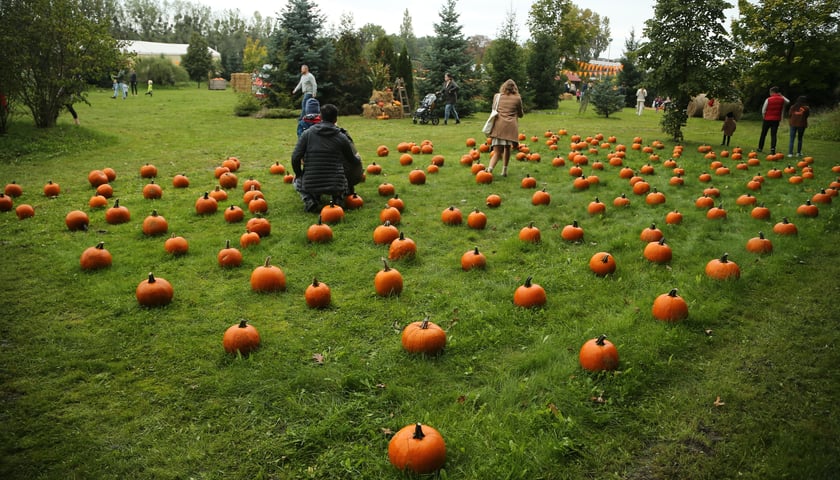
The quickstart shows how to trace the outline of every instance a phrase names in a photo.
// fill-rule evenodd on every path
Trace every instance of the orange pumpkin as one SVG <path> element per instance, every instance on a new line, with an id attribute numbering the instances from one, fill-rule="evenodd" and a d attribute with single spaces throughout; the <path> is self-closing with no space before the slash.
<path id="1" fill-rule="evenodd" d="M 564 226 L 561 232 L 561 236 L 564 240 L 574 242 L 578 242 L 583 240 L 584 230 L 579 225 L 575 219 L 572 224 Z"/>
<path id="2" fill-rule="evenodd" d="M 671 261 L 672 257 L 672 249 L 665 243 L 665 239 L 663 236 L 659 241 L 649 242 L 645 248 L 643 254 L 646 259 L 654 263 L 667 263 Z"/>
<path id="3" fill-rule="evenodd" d="M 447 225 L 460 225 L 463 221 L 463 217 L 461 211 L 457 208 L 453 206 L 450 206 L 442 212 L 441 217 L 442 222 Z"/>
<path id="4" fill-rule="evenodd" d="M 189 245 L 187 240 L 183 237 L 172 234 L 173 235 L 164 242 L 164 248 L 166 252 L 172 255 L 182 255 L 188 252 Z"/>
<path id="5" fill-rule="evenodd" d="M 486 214 L 482 212 L 477 208 L 468 214 L 467 219 L 467 223 L 470 228 L 477 229 L 481 230 L 485 228 L 487 223 L 487 218 Z"/>
<path id="6" fill-rule="evenodd" d="M 591 271 L 595 273 L 597 276 L 602 277 L 614 273 L 616 269 L 616 263 L 614 257 L 610 254 L 606 252 L 598 252 L 591 257 L 589 264 Z"/>
<path id="7" fill-rule="evenodd" d="M 227 353 L 232 354 L 238 353 L 245 356 L 258 348 L 261 342 L 260 334 L 254 326 L 248 325 L 246 320 L 242 319 L 239 323 L 228 328 L 223 335 L 223 347 Z"/>
<path id="8" fill-rule="evenodd" d="M 446 333 L 441 327 L 434 323 L 429 321 L 428 317 L 423 320 L 411 323 L 404 328 L 401 337 L 401 342 L 404 349 L 411 353 L 422 353 L 430 355 L 434 355 L 439 353 L 445 348 L 446 342 Z"/>
<path id="9" fill-rule="evenodd" d="M 85 249 L 80 258 L 80 265 L 83 270 L 95 270 L 111 266 L 112 262 L 112 256 L 104 247 L 104 242 L 99 242 L 96 246 Z"/>
<path id="10" fill-rule="evenodd" d="M 601 335 L 584 343 L 579 352 L 579 362 L 582 368 L 592 372 L 605 371 L 610 371 L 616 369 L 619 364 L 619 358 L 617 350 L 614 344 L 606 340 L 606 335 Z"/>
<path id="11" fill-rule="evenodd" d="M 150 183 L 145 185 L 142 190 L 143 197 L 147 199 L 161 199 L 163 191 L 161 185 L 156 184 L 153 179 Z"/>
<path id="12" fill-rule="evenodd" d="M 668 293 L 660 295 L 654 300 L 652 308 L 652 313 L 655 319 L 667 322 L 676 322 L 684 319 L 688 317 L 688 306 L 686 301 L 677 294 L 677 289 L 673 289 Z"/>
<path id="13" fill-rule="evenodd" d="M 540 285 L 532 282 L 532 277 L 530 276 L 526 279 L 525 283 L 517 288 L 514 293 L 514 304 L 520 307 L 529 308 L 541 306 L 545 304 L 547 300 L 546 292 Z"/>
<path id="14" fill-rule="evenodd" d="M 390 462 L 399 470 L 409 470 L 419 474 L 425 474 L 437 471 L 444 465 L 446 457 L 446 448 L 444 440 L 438 431 L 431 427 L 418 423 L 414 425 L 409 425 L 399 430 L 392 438 L 389 443 L 388 452 Z"/>
<path id="15" fill-rule="evenodd" d="M 708 262 L 705 268 L 705 272 L 708 277 L 718 280 L 727 280 L 731 278 L 738 279 L 740 276 L 740 270 L 737 264 L 728 259 L 728 254 L 726 253 L 718 259 L 714 259 Z"/>
<path id="16" fill-rule="evenodd" d="M 280 268 L 270 264 L 271 257 L 267 256 L 264 264 L 255 268 L 252 272 L 250 279 L 250 284 L 253 291 L 258 292 L 265 292 L 286 291 L 286 278 L 284 273 Z"/>
<path id="17" fill-rule="evenodd" d="M 764 236 L 763 232 L 759 232 L 759 236 L 749 239 L 746 244 L 746 248 L 749 252 L 762 254 L 767 253 L 771 253 L 773 249 L 772 242 Z"/>
<path id="18" fill-rule="evenodd" d="M 787 217 L 783 217 L 782 221 L 775 224 L 773 228 L 774 233 L 781 235 L 796 235 L 798 232 L 797 226 L 789 221 Z"/>
<path id="19" fill-rule="evenodd" d="M 375 274 L 374 285 L 376 291 L 379 296 L 387 297 L 392 295 L 397 296 L 403 291 L 403 278 L 399 271 L 390 267 L 385 259 L 383 258 L 384 268 Z"/>
<path id="20" fill-rule="evenodd" d="M 468 271 L 474 269 L 484 269 L 486 266 L 486 258 L 484 254 L 479 251 L 478 247 L 475 248 L 464 253 L 461 258 L 461 266 L 464 271 Z"/>
<path id="21" fill-rule="evenodd" d="M 145 235 L 151 236 L 165 234 L 168 230 L 168 223 L 164 217 L 158 214 L 157 210 L 153 210 L 151 214 L 145 218 L 142 224 L 142 230 Z"/>
<path id="22" fill-rule="evenodd" d="M 388 258 L 393 261 L 404 258 L 413 258 L 416 254 L 417 249 L 416 244 L 412 239 L 405 237 L 403 232 L 400 232 L 399 237 L 391 242 L 389 248 L 389 254 Z"/>
<path id="23" fill-rule="evenodd" d="M 227 239 L 225 248 L 220 250 L 217 255 L 217 260 L 219 265 L 224 268 L 231 267 L 238 267 L 242 261 L 242 255 L 239 250 L 231 246 L 230 241 Z"/>
<path id="24" fill-rule="evenodd" d="M 166 280 L 159 277 L 157 278 L 150 272 L 147 279 L 139 283 L 136 289 L 136 299 L 140 305 L 149 307 L 164 306 L 170 303 L 174 295 L 174 291 L 172 285 Z"/>
<path id="25" fill-rule="evenodd" d="M 305 300 L 309 308 L 325 308 L 331 304 L 331 291 L 328 285 L 317 280 L 317 278 L 313 278 L 313 282 L 305 289 Z"/>
<path id="26" fill-rule="evenodd" d="M 373 239 L 375 244 L 386 245 L 390 245 L 391 242 L 398 238 L 400 233 L 398 229 L 386 220 L 383 224 L 376 227 L 373 233 Z"/>
<path id="27" fill-rule="evenodd" d="M 89 223 L 89 219 L 88 215 L 84 212 L 80 210 L 73 210 L 66 215 L 65 219 L 65 223 L 67 227 L 70 231 L 87 230 Z"/>
<path id="28" fill-rule="evenodd" d="M 333 232 L 330 226 L 322 222 L 322 217 L 319 215 L 317 223 L 308 227 L 307 232 L 307 238 L 310 242 L 317 243 L 325 243 L 331 241 L 333 237 Z"/>
<path id="29" fill-rule="evenodd" d="M 209 192 L 206 192 L 196 200 L 195 205 L 195 210 L 197 214 L 202 215 L 208 214 L 212 214 L 216 212 L 218 208 L 218 203 L 215 198 L 209 197 Z"/>

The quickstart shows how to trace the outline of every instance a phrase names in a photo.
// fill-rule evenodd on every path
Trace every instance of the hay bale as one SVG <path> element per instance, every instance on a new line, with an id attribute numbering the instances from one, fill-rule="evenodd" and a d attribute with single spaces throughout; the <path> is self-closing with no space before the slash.
<path id="1" fill-rule="evenodd" d="M 393 93 L 390 89 L 384 91 L 374 90 L 370 98 L 370 102 L 375 104 L 381 102 L 384 104 L 389 105 L 393 102 L 394 98 Z"/>
<path id="2" fill-rule="evenodd" d="M 232 73 L 230 83 L 233 90 L 238 93 L 247 92 L 251 92 L 251 84 L 252 82 L 250 73 Z"/>
<path id="3" fill-rule="evenodd" d="M 743 105 L 739 102 L 723 102 L 710 100 L 703 108 L 703 118 L 707 120 L 719 121 L 724 119 L 729 112 L 733 113 L 736 120 L 740 120 L 741 116 L 743 113 Z"/>
<path id="4" fill-rule="evenodd" d="M 708 99 L 705 94 L 700 94 L 691 99 L 687 108 L 687 114 L 689 118 L 694 117 L 703 117 L 703 110 L 708 101 Z"/>

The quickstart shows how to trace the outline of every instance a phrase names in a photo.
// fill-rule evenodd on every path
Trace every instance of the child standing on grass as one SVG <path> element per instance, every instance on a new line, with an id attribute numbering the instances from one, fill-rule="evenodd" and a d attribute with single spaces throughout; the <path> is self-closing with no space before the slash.
<path id="1" fill-rule="evenodd" d="M 148 80 L 148 85 L 146 95 L 152 96 L 153 94 L 153 80 L 151 79 Z"/>
<path id="2" fill-rule="evenodd" d="M 730 142 L 730 138 L 736 129 L 736 123 L 733 112 L 728 112 L 726 116 L 722 127 L 723 135 L 723 139 L 721 145 L 729 146 Z"/>

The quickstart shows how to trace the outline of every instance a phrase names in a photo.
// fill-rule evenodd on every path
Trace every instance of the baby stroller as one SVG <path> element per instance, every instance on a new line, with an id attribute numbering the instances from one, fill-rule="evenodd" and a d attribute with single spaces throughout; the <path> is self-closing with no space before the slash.
<path id="1" fill-rule="evenodd" d="M 437 97 L 435 93 L 428 93 L 422 100 L 418 109 L 412 115 L 414 125 L 418 123 L 418 119 L 421 124 L 426 124 L 430 122 L 434 125 L 438 125 L 439 121 L 439 117 L 435 109 L 435 104 Z"/>

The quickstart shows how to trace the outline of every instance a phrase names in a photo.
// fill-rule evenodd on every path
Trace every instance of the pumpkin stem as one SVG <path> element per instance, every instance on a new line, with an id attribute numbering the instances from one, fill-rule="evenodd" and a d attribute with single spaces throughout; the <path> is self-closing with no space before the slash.
<path id="1" fill-rule="evenodd" d="M 658 241 L 659 245 L 664 246 L 665 244 L 665 237 L 663 237 Z"/>
<path id="2" fill-rule="evenodd" d="M 677 291 L 679 291 L 675 288 L 673 288 L 668 294 L 668 296 L 672 297 L 676 297 L 677 295 Z"/>
<path id="3" fill-rule="evenodd" d="M 414 434 L 412 438 L 415 439 L 420 440 L 424 438 L 425 436 L 424 432 L 422 431 L 422 427 L 420 422 L 416 423 L 415 430 Z"/>
<path id="4" fill-rule="evenodd" d="M 399 240 L 405 240 L 404 233 L 401 231 L 399 234 Z"/>
<path id="5" fill-rule="evenodd" d="M 479 255 L 479 250 L 477 246 L 476 246 L 474 250 L 474 254 L 477 255 Z"/>
<path id="6" fill-rule="evenodd" d="M 96 248 L 102 250 L 100 249 L 104 249 L 104 241 L 101 241 L 97 244 Z"/>
<path id="7" fill-rule="evenodd" d="M 267 256 L 264 265 L 265 267 L 269 267 L 270 265 L 271 255 Z"/>
<path id="8" fill-rule="evenodd" d="M 530 221 L 528 227 L 530 228 L 534 228 L 534 221 Z"/>
<path id="9" fill-rule="evenodd" d="M 783 217 L 782 222 L 784 224 L 788 224 L 789 222 L 788 218 L 787 217 Z"/>
<path id="10" fill-rule="evenodd" d="M 156 217 L 158 216 L 158 212 L 155 210 L 153 210 L 151 214 L 151 216 Z"/>
<path id="11" fill-rule="evenodd" d="M 384 266 L 384 270 L 385 272 L 390 271 L 390 268 L 388 264 L 386 259 L 384 258 L 385 257 L 381 258 L 383 262 Z"/>
<path id="12" fill-rule="evenodd" d="M 319 282 L 315 276 L 312 283 L 313 287 L 317 287 L 319 286 Z"/>
<path id="13" fill-rule="evenodd" d="M 609 254 L 605 254 L 603 258 L 602 257 L 602 262 L 606 264 L 607 263 L 608 263 L 610 255 Z"/>
<path id="14" fill-rule="evenodd" d="M 594 203 L 601 203 L 598 197 L 596 196 L 594 200 Z"/>
<path id="15" fill-rule="evenodd" d="M 156 281 L 156 280 L 152 272 L 150 272 L 148 276 L 148 283 L 155 283 Z"/>
<path id="16" fill-rule="evenodd" d="M 656 227 L 655 223 L 652 223 L 650 227 L 651 230 L 655 230 L 656 228 Z"/>
<path id="17" fill-rule="evenodd" d="M 604 342 L 607 337 L 605 334 L 602 334 L 597 338 L 596 343 L 596 344 L 600 346 L 604 346 L 605 344 Z"/>
<path id="18" fill-rule="evenodd" d="M 246 328 L 247 326 L 247 320 L 243 319 L 241 319 L 239 324 L 238 328 Z"/>
<path id="19" fill-rule="evenodd" d="M 723 263 L 728 263 L 728 253 L 724 253 L 720 259 L 720 262 Z"/>
<path id="20" fill-rule="evenodd" d="M 230 248 L 230 241 L 229 238 L 226 242 L 226 248 Z"/>
<path id="21" fill-rule="evenodd" d="M 320 213 L 318 217 L 318 223 L 316 224 L 321 225 L 322 223 L 322 216 Z"/>
<path id="22" fill-rule="evenodd" d="M 429 323 L 429 316 L 425 317 L 421 323 L 420 328 L 423 329 L 428 329 Z"/>
<path id="23" fill-rule="evenodd" d="M 765 237 L 762 231 L 759 231 L 759 237 L 762 241 L 763 239 L 764 241 Z"/>
<path id="24" fill-rule="evenodd" d="M 203 198 L 205 199 L 209 199 L 209 192 L 204 192 Z"/>
<path id="25" fill-rule="evenodd" d="M 115 199 L 115 202 L 113 208 L 119 208 L 119 198 Z"/>
<path id="26" fill-rule="evenodd" d="M 573 220 L 573 224 L 572 224 L 574 228 L 578 228 L 578 222 L 575 220 Z"/>
<path id="27" fill-rule="evenodd" d="M 530 288 L 532 285 L 532 276 L 528 276 L 524 284 L 525 287 Z"/>

